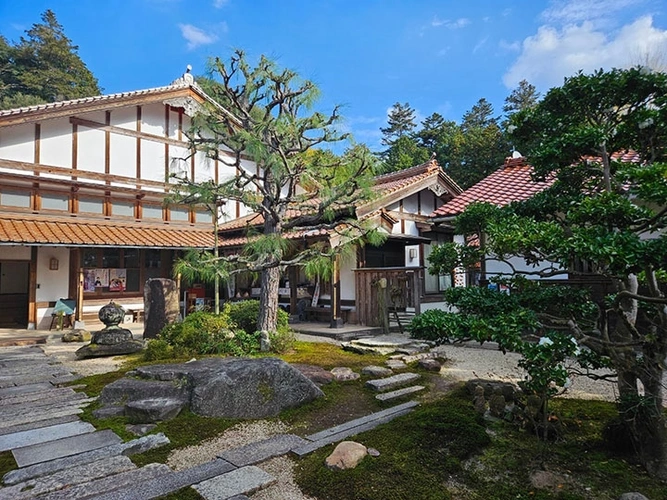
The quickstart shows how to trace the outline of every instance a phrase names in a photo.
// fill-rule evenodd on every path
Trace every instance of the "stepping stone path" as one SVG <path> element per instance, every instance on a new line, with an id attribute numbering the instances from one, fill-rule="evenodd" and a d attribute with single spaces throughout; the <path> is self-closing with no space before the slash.
<path id="1" fill-rule="evenodd" d="M 162 433 L 143 436 L 125 443 L 111 430 L 96 431 L 92 425 L 81 421 L 77 415 L 93 400 L 69 387 L 58 387 L 63 383 L 77 378 L 55 360 L 45 355 L 38 346 L 0 348 L 0 452 L 10 450 L 19 468 L 4 474 L 0 488 L 0 500 L 40 498 L 49 500 L 94 498 L 98 500 L 136 500 L 157 498 L 191 486 L 206 500 L 248 500 L 246 496 L 275 482 L 275 478 L 256 465 L 270 458 L 290 453 L 303 456 L 319 448 L 373 428 L 411 411 L 419 403 L 412 401 L 398 405 L 302 438 L 292 434 L 283 434 L 223 452 L 214 460 L 180 471 L 174 471 L 164 464 L 149 464 L 140 468 L 133 464 L 128 457 L 170 443 Z"/>

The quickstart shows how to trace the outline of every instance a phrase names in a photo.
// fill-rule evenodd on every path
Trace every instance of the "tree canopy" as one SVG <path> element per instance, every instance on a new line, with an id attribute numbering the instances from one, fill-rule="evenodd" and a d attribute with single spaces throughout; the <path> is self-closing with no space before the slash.
<path id="1" fill-rule="evenodd" d="M 465 298 L 472 331 L 484 324 L 493 325 L 498 339 L 516 339 L 528 332 L 549 337 L 552 344 L 564 334 L 583 347 L 576 350 L 583 367 L 590 367 L 591 354 L 597 356 L 596 366 L 608 365 L 615 370 L 620 398 L 619 410 L 648 472 L 667 480 L 667 429 L 665 420 L 663 379 L 667 352 L 667 299 L 665 293 L 667 270 L 667 238 L 664 232 L 667 220 L 667 75 L 640 68 L 625 70 L 599 71 L 591 75 L 579 74 L 567 79 L 562 87 L 551 89 L 540 103 L 519 111 L 511 118 L 514 140 L 534 167 L 536 177 L 555 179 L 553 186 L 526 201 L 500 208 L 488 205 L 471 206 L 457 220 L 458 231 L 485 237 L 485 248 L 450 247 L 435 253 L 434 268 L 447 272 L 477 256 L 509 262 L 518 257 L 530 264 L 550 262 L 554 265 L 534 270 L 535 277 L 583 277 L 595 288 L 572 289 L 545 282 L 528 281 L 516 274 L 505 276 L 514 300 L 510 316 L 500 314 L 484 300 Z"/>
<path id="2" fill-rule="evenodd" d="M 65 34 L 63 26 L 58 22 L 52 10 L 46 10 L 41 17 L 42 22 L 34 24 L 16 44 L 9 44 L 5 38 L 0 37 L 0 108 L 3 109 L 97 95 L 102 93 L 97 80 L 86 66 L 77 53 L 78 48 Z"/>
<path id="3" fill-rule="evenodd" d="M 211 62 L 211 74 L 205 89 L 217 104 L 210 104 L 193 118 L 193 125 L 188 134 L 193 147 L 226 165 L 235 167 L 237 174 L 219 184 L 212 183 L 206 188 L 221 198 L 240 202 L 251 211 L 262 216 L 263 227 L 249 236 L 245 249 L 231 257 L 199 256 L 192 254 L 177 265 L 177 270 L 186 275 L 200 275 L 208 270 L 222 277 L 248 271 L 260 273 L 261 281 L 259 331 L 275 331 L 280 273 L 287 266 L 302 266 L 312 273 L 322 272 L 331 264 L 333 255 L 343 252 L 362 237 L 372 238 L 374 233 L 369 225 L 357 219 L 355 210 L 358 204 L 370 198 L 376 160 L 366 147 L 352 144 L 342 156 L 320 149 L 325 145 L 349 139 L 334 128 L 340 118 L 337 106 L 329 115 L 311 110 L 319 91 L 313 83 L 302 79 L 293 71 L 279 68 L 274 62 L 264 56 L 252 67 L 243 51 L 237 51 L 226 61 L 216 59 Z M 311 243 L 301 246 L 289 236 L 297 231 L 318 234 L 328 230 L 337 244 Z M 202 183 L 181 179 L 180 192 L 187 197 L 201 188 Z M 249 170 L 245 161 L 250 158 L 258 167 Z"/>

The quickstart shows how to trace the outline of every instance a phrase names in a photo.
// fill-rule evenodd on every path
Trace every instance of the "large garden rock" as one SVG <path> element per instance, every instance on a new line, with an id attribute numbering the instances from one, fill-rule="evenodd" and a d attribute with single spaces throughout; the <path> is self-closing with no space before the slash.
<path id="1" fill-rule="evenodd" d="M 263 418 L 275 416 L 283 410 L 309 402 L 323 395 L 320 389 L 297 369 L 277 358 L 250 359 L 246 358 L 210 358 L 189 363 L 144 366 L 128 373 L 126 377 L 106 386 L 100 396 L 100 401 L 107 405 L 124 405 L 127 411 L 131 406 L 133 410 L 143 407 L 151 407 L 150 400 L 165 398 L 171 400 L 170 406 L 175 406 L 175 401 L 181 401 L 194 413 L 205 416 L 228 418 Z M 170 418 L 167 412 L 157 417 L 161 419 Z M 140 420 L 135 410 L 134 421 Z M 147 415 L 146 419 L 156 419 Z M 144 401 L 149 403 L 136 403 Z"/>

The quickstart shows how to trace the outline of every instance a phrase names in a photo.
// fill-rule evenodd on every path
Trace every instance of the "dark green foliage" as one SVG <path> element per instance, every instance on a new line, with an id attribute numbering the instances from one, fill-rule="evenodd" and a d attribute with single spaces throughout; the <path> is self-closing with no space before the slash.
<path id="1" fill-rule="evenodd" d="M 231 322 L 239 328 L 243 329 L 246 333 L 254 333 L 256 330 L 257 318 L 259 314 L 260 303 L 256 299 L 236 302 L 229 302 L 225 304 L 223 309 L 222 314 L 228 317 Z M 289 317 L 288 313 L 279 308 L 276 323 L 277 330 L 283 330 L 289 328 L 288 323 Z"/>
<path id="2" fill-rule="evenodd" d="M 331 452 L 331 448 L 324 448 L 300 462 L 297 471 L 297 481 L 306 493 L 321 498 L 334 498 L 338 500 L 400 500 L 417 498 L 428 500 L 444 500 L 452 497 L 443 484 L 450 475 L 461 471 L 461 460 L 479 452 L 490 441 L 481 422 L 468 401 L 450 397 L 437 402 L 425 404 L 407 416 L 399 418 L 354 438 L 368 446 L 382 451 L 378 458 L 366 457 L 357 468 L 345 471 L 331 471 L 322 466 L 323 459 Z"/>
<path id="3" fill-rule="evenodd" d="M 0 478 L 8 472 L 12 470 L 18 469 L 18 466 L 11 452 L 12 451 L 5 451 L 0 453 Z"/>
<path id="4" fill-rule="evenodd" d="M 32 28 L 26 31 L 27 38 L 21 37 L 19 44 L 9 45 L 4 38 L 0 39 L 0 105 L 4 109 L 42 103 L 99 95 L 101 90 L 96 79 L 77 54 L 78 47 L 71 42 L 65 35 L 63 27 L 59 24 L 53 11 L 47 10 L 41 15 L 42 23 L 34 24 Z"/>
<path id="5" fill-rule="evenodd" d="M 452 326 L 449 322 L 456 321 L 464 321 L 463 315 L 453 315 L 442 310 L 438 309 L 430 309 L 414 317 L 407 328 L 412 338 L 434 341 L 438 344 L 448 343 L 449 339 L 449 332 L 450 328 L 464 328 L 458 325 Z"/>
<path id="6" fill-rule="evenodd" d="M 243 356 L 260 352 L 260 334 L 256 330 L 256 319 L 259 313 L 259 301 L 242 301 L 233 303 L 227 303 L 219 315 L 198 311 L 187 316 L 184 321 L 169 325 L 162 330 L 157 338 L 149 341 L 145 354 L 145 360 L 149 361 L 162 359 L 183 358 L 200 355 L 220 355 Z M 278 316 L 278 328 L 276 332 L 271 332 L 272 352 L 283 352 L 293 348 L 294 336 L 288 325 L 288 314 L 280 309 Z"/>

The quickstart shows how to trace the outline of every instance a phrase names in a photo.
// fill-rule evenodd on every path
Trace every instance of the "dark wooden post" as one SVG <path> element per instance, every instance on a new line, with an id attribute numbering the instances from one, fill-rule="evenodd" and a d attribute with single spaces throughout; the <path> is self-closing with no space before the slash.
<path id="1" fill-rule="evenodd" d="M 341 316 L 340 293 L 340 258 L 337 254 L 333 259 L 332 285 L 331 300 L 331 321 L 330 328 L 342 328 L 344 323 Z"/>

